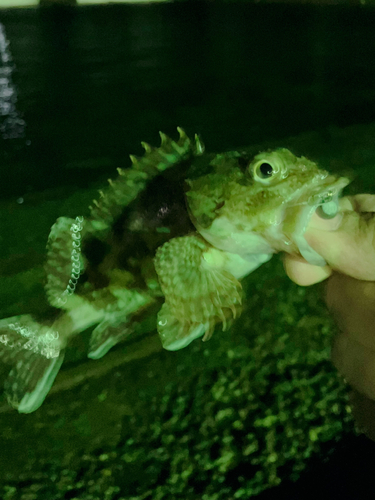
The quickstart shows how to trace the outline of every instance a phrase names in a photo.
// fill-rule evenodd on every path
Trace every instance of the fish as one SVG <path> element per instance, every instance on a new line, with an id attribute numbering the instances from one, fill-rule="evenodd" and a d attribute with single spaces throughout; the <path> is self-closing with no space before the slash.
<path id="1" fill-rule="evenodd" d="M 321 217 L 334 217 L 339 211 L 339 197 L 350 179 L 330 173 L 305 157 L 298 157 L 286 148 L 251 153 L 242 150 L 208 154 L 199 134 L 191 138 L 178 126 L 179 138 L 175 141 L 160 131 L 161 143 L 158 148 L 142 142 L 145 153 L 140 158 L 130 155 L 131 167 L 126 169 L 119 168 L 117 177 L 101 190 L 85 214 L 72 218 L 60 216 L 50 230 L 47 244 L 45 293 L 52 310 L 51 317 L 42 320 L 26 314 L 0 320 L 0 360 L 12 366 L 4 386 L 7 402 L 21 413 L 31 413 L 42 405 L 60 369 L 70 339 L 91 328 L 88 357 L 95 360 L 101 358 L 117 344 L 134 335 L 142 322 L 151 318 L 152 328 L 158 332 L 163 347 L 170 351 L 182 349 L 198 338 L 207 341 L 219 324 L 225 332 L 241 314 L 243 299 L 241 280 L 279 252 L 300 255 L 313 265 L 324 266 L 325 260 L 310 247 L 303 236 L 312 214 L 319 209 Z"/>

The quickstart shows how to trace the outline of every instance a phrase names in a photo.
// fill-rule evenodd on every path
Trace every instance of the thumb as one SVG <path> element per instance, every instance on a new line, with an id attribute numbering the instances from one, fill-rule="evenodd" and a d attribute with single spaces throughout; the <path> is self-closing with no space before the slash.
<path id="1" fill-rule="evenodd" d="M 316 212 L 312 218 L 305 234 L 305 238 L 312 248 L 316 250 L 326 261 L 329 266 L 334 270 L 360 280 L 375 281 L 375 211 L 375 195 L 359 195 L 355 197 L 342 199 L 340 205 L 341 210 L 335 218 L 329 220 L 321 218 Z"/>

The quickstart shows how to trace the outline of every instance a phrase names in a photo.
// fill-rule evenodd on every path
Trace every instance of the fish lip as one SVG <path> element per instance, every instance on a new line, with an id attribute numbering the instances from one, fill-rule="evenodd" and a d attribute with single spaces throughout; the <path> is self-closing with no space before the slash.
<path id="1" fill-rule="evenodd" d="M 350 183 L 349 179 L 345 177 L 338 177 L 330 173 L 327 177 L 320 182 L 312 192 L 307 201 L 307 204 L 311 206 L 318 206 L 327 202 L 339 196 L 341 191 Z"/>
<path id="2" fill-rule="evenodd" d="M 304 235 L 312 215 L 318 207 L 328 202 L 334 202 L 338 205 L 339 197 L 343 188 L 351 182 L 347 177 L 338 177 L 329 173 L 326 177 L 317 176 L 307 185 L 303 191 L 297 194 L 295 198 L 286 204 L 283 214 L 282 225 L 282 231 L 287 238 L 296 245 L 300 254 L 311 264 L 320 266 L 325 265 L 324 259 L 307 244 Z"/>
<path id="3" fill-rule="evenodd" d="M 343 177 L 338 177 L 332 174 L 329 174 L 324 178 L 317 176 L 305 186 L 302 191 L 296 192 L 295 196 L 291 198 L 287 204 L 290 207 L 304 205 L 315 206 L 316 208 L 320 205 L 340 196 L 341 191 L 350 183 L 350 179 Z"/>

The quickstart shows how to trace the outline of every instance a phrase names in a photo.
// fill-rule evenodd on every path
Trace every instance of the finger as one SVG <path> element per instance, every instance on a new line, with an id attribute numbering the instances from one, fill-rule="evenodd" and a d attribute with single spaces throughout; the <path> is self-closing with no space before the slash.
<path id="1" fill-rule="evenodd" d="M 336 225 L 329 227 L 330 221 L 317 221 L 317 216 L 313 219 L 306 232 L 305 237 L 310 246 L 320 254 L 331 268 L 360 280 L 367 280 L 371 281 L 375 280 L 375 220 L 374 213 L 360 214 L 354 211 L 344 211 L 341 216 L 341 220 L 336 221 Z"/>
<path id="2" fill-rule="evenodd" d="M 295 255 L 285 254 L 283 262 L 285 271 L 288 277 L 297 284 L 301 286 L 309 286 L 325 280 L 332 274 L 332 269 L 328 266 L 323 266 L 323 267 L 311 265 L 304 258 Z"/>
<path id="3" fill-rule="evenodd" d="M 336 231 L 343 222 L 343 216 L 342 212 L 352 212 L 353 210 L 357 212 L 370 212 L 375 211 L 375 195 L 363 194 L 353 196 L 340 199 L 340 212 L 334 219 L 323 219 L 315 213 L 312 217 L 307 234 L 307 238 L 310 243 L 310 236 L 315 228 L 321 231 L 311 238 L 311 246 L 315 246 L 315 241 L 321 239 L 321 246 L 327 246 L 328 242 L 326 232 Z M 300 256 L 284 255 L 284 266 L 286 273 L 291 280 L 301 286 L 309 286 L 321 282 L 331 275 L 332 271 L 329 265 L 321 267 L 311 265 Z M 356 277 L 360 275 L 359 271 L 353 270 L 352 273 Z M 355 259 L 351 259 L 350 267 L 355 263 Z M 352 245 L 348 251 L 352 251 Z M 364 266 L 367 261 L 363 261 Z M 322 252 L 325 253 L 325 248 Z M 319 247 L 319 240 L 317 245 Z"/>
<path id="4" fill-rule="evenodd" d="M 375 351 L 375 283 L 366 281 L 361 281 L 336 273 L 334 273 L 328 281 L 326 291 L 326 299 L 327 305 L 335 320 L 338 326 L 342 331 L 349 332 L 354 341 L 360 344 L 366 349 Z"/>
<path id="5" fill-rule="evenodd" d="M 332 270 L 328 265 L 322 267 L 309 264 L 307 261 L 300 256 L 285 254 L 283 260 L 285 272 L 290 279 L 300 286 L 309 286 L 325 280 L 332 274 Z M 312 217 L 313 225 L 317 226 L 319 229 L 330 230 L 336 229 L 341 221 L 342 215 L 339 213 L 334 219 L 323 219 L 315 213 Z M 345 210 L 353 210 L 353 205 L 349 197 L 340 199 L 340 211 Z"/>
<path id="6" fill-rule="evenodd" d="M 367 194 L 359 194 L 354 196 L 343 198 L 343 200 L 348 200 L 351 204 L 354 210 L 358 212 L 375 212 L 375 195 Z"/>

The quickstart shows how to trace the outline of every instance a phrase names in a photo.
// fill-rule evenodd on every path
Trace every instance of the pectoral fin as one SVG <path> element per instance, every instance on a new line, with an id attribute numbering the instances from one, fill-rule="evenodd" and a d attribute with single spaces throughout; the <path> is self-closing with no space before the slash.
<path id="1" fill-rule="evenodd" d="M 209 339 L 216 324 L 221 322 L 224 331 L 234 318 L 241 313 L 242 287 L 238 280 L 227 270 L 228 260 L 225 252 L 215 249 L 198 235 L 190 235 L 182 238 L 174 238 L 158 249 L 155 259 L 155 266 L 165 298 L 165 303 L 158 315 L 158 330 L 165 348 L 171 350 L 179 349 L 186 346 L 195 338 L 204 335 L 203 341 Z"/>

